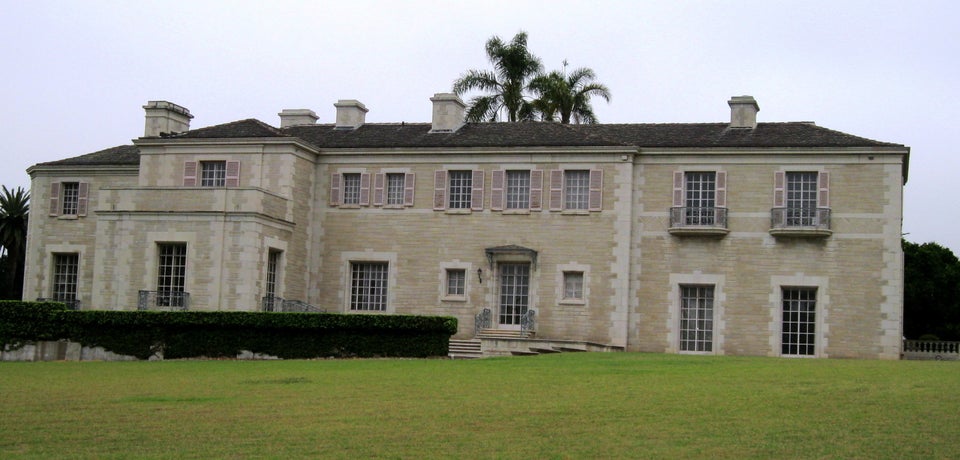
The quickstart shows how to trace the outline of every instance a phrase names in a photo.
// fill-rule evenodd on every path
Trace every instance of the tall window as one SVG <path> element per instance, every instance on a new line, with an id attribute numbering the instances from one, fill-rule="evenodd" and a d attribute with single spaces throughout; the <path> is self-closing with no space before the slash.
<path id="1" fill-rule="evenodd" d="M 498 267 L 500 274 L 500 299 L 499 324 L 506 325 L 520 326 L 522 317 L 528 312 L 530 283 L 530 263 L 501 263 Z"/>
<path id="2" fill-rule="evenodd" d="M 530 171 L 526 170 L 508 170 L 506 173 L 506 209 L 528 209 L 530 206 Z"/>
<path id="3" fill-rule="evenodd" d="M 566 170 L 563 172 L 564 180 L 564 209 L 577 210 L 586 210 L 589 206 L 590 180 L 590 171 L 586 170 Z"/>
<path id="4" fill-rule="evenodd" d="M 815 356 L 816 315 L 816 288 L 782 288 L 782 345 L 781 354 L 786 355 Z"/>
<path id="5" fill-rule="evenodd" d="M 680 351 L 712 352 L 713 334 L 714 286 L 680 286 Z"/>
<path id="6" fill-rule="evenodd" d="M 388 205 L 404 205 L 405 180 L 405 173 L 386 173 L 387 196 L 386 203 Z"/>
<path id="7" fill-rule="evenodd" d="M 343 197 L 342 204 L 360 204 L 361 173 L 345 173 L 343 176 Z"/>
<path id="8" fill-rule="evenodd" d="M 564 272 L 563 275 L 564 289 L 563 298 L 569 300 L 581 300 L 584 298 L 583 289 L 583 278 L 584 280 L 583 272 L 579 271 L 571 271 L 569 272 Z"/>
<path id="9" fill-rule="evenodd" d="M 54 269 L 52 298 L 56 301 L 73 301 L 77 299 L 78 267 L 79 255 L 74 253 L 72 254 L 54 254 Z"/>
<path id="10" fill-rule="evenodd" d="M 226 182 L 226 161 L 200 161 L 201 183 L 201 187 L 224 187 Z"/>
<path id="11" fill-rule="evenodd" d="M 271 299 L 277 296 L 278 271 L 282 254 L 282 251 L 274 249 L 270 249 L 268 255 L 266 279 L 266 297 L 271 298 Z"/>
<path id="12" fill-rule="evenodd" d="M 808 226 L 816 224 L 817 208 L 818 172 L 786 172 L 786 225 L 791 226 Z"/>
<path id="13" fill-rule="evenodd" d="M 715 224 L 716 190 L 716 172 L 685 172 L 685 225 L 711 225 Z"/>
<path id="14" fill-rule="evenodd" d="M 186 248 L 186 243 L 159 243 L 158 248 L 157 306 L 173 306 L 180 307 L 185 306 L 183 293 L 185 288 Z"/>
<path id="15" fill-rule="evenodd" d="M 351 267 L 351 286 L 350 309 L 354 311 L 385 311 L 387 300 L 388 274 L 388 262 L 352 262 Z"/>
<path id="16" fill-rule="evenodd" d="M 79 182 L 65 182 L 61 183 L 62 193 L 62 202 L 61 215 L 78 215 L 79 191 Z"/>
<path id="17" fill-rule="evenodd" d="M 468 170 L 464 171 L 458 170 L 452 170 L 447 172 L 449 180 L 449 197 L 448 208 L 453 209 L 467 209 L 471 208 L 472 200 L 471 202 L 473 187 L 472 178 L 473 172 Z"/>
<path id="18" fill-rule="evenodd" d="M 463 297 L 465 293 L 466 273 L 466 269 L 449 269 L 445 271 L 447 276 L 446 289 L 446 295 L 453 297 Z"/>

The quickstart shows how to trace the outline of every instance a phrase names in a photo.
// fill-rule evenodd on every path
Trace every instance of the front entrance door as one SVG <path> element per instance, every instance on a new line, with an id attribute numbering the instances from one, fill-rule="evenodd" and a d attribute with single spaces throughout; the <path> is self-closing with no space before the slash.
<path id="1" fill-rule="evenodd" d="M 498 323 L 500 329 L 520 329 L 522 316 L 526 314 L 529 304 L 530 263 L 498 263 L 500 288 Z"/>

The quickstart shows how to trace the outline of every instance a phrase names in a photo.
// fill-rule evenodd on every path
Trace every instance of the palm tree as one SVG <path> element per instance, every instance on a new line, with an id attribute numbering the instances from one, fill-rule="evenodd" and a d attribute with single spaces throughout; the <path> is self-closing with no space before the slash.
<path id="1" fill-rule="evenodd" d="M 9 290 L 3 296 L 18 300 L 22 297 L 23 281 L 23 265 L 25 253 L 26 236 L 29 211 L 29 194 L 20 187 L 12 191 L 3 186 L 0 192 L 0 244 L 6 251 L 7 266 L 5 283 Z"/>
<path id="2" fill-rule="evenodd" d="M 606 86 L 594 81 L 596 77 L 593 71 L 588 68 L 579 68 L 567 75 L 554 71 L 545 75 L 539 75 L 530 82 L 529 87 L 538 97 L 532 104 L 540 114 L 544 121 L 554 121 L 558 118 L 561 123 L 566 124 L 572 121 L 577 124 L 583 123 L 590 124 L 598 122 L 590 103 L 590 97 L 597 96 L 609 102 L 611 98 L 610 92 Z"/>
<path id="3" fill-rule="evenodd" d="M 471 98 L 466 117 L 467 122 L 496 121 L 501 111 L 505 112 L 508 121 L 513 122 L 533 118 L 534 110 L 530 102 L 524 98 L 524 92 L 530 79 L 542 70 L 541 61 L 527 50 L 527 33 L 519 32 L 513 38 L 509 44 L 505 44 L 498 36 L 494 36 L 486 42 L 486 51 L 488 58 L 494 67 L 494 71 L 469 70 L 454 82 L 453 92 L 459 96 L 470 90 L 478 90 L 490 93 Z"/>

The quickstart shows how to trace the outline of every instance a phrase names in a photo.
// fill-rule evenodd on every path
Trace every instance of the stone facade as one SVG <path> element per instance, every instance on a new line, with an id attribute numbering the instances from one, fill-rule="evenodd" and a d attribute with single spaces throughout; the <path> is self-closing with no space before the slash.
<path id="1" fill-rule="evenodd" d="M 283 110 L 280 129 L 252 119 L 189 131 L 189 110 L 158 100 L 147 104 L 147 134 L 129 145 L 31 167 L 33 208 L 28 237 L 25 298 L 78 298 L 83 309 L 133 309 L 144 306 L 140 291 L 188 291 L 190 310 L 258 310 L 266 297 L 297 300 L 338 313 L 450 315 L 459 318 L 458 339 L 475 336 L 475 315 L 489 307 L 494 330 L 520 328 L 516 312 L 535 310 L 537 339 L 572 341 L 635 351 L 898 359 L 901 345 L 903 272 L 900 245 L 902 202 L 909 148 L 830 131 L 808 123 L 757 123 L 754 98 L 738 97 L 730 100 L 732 124 L 566 126 L 552 123 L 464 124 L 462 102 L 451 94 L 432 97 L 435 119 L 429 124 L 365 124 L 366 106 L 352 99 L 337 102 L 337 124 L 319 125 L 310 109 Z M 157 127 L 156 120 L 178 119 L 171 135 Z M 799 217 L 783 214 L 796 206 L 817 209 Z M 171 244 L 183 252 L 180 260 L 163 251 Z"/>

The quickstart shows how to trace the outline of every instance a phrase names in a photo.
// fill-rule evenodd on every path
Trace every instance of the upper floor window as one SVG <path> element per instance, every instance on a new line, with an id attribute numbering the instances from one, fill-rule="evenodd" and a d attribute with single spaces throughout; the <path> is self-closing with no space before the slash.
<path id="1" fill-rule="evenodd" d="M 226 161 L 200 161 L 201 181 L 200 185 L 203 187 L 225 187 L 226 169 Z"/>
<path id="2" fill-rule="evenodd" d="M 347 205 L 351 204 L 358 205 L 360 204 L 361 179 L 361 173 L 345 173 L 343 176 L 343 190 L 342 203 Z"/>
<path id="3" fill-rule="evenodd" d="M 493 172 L 491 202 L 491 209 L 496 210 L 529 210 L 538 211 L 542 209 L 543 170 L 495 170 Z"/>
<path id="4" fill-rule="evenodd" d="M 389 172 L 375 174 L 373 206 L 404 207 L 414 206 L 415 177 L 414 173 L 400 172 Z M 363 186 L 364 182 L 361 174 L 361 195 L 363 195 Z"/>
<path id="5" fill-rule="evenodd" d="M 484 170 L 436 170 L 434 184 L 434 210 L 483 210 L 483 202 Z"/>
<path id="6" fill-rule="evenodd" d="M 673 207 L 671 211 L 671 227 L 709 226 L 726 227 L 726 171 L 678 171 L 674 173 L 673 196 Z"/>
<path id="7" fill-rule="evenodd" d="M 51 184 L 50 193 L 50 202 L 49 215 L 54 216 L 86 216 L 87 210 L 89 187 L 88 183 L 82 182 L 55 182 Z"/>
<path id="8" fill-rule="evenodd" d="M 776 171 L 774 179 L 774 207 L 772 217 L 772 231 L 779 233 L 789 234 L 796 231 L 812 232 L 811 234 L 817 236 L 830 235 L 829 173 L 813 171 Z"/>
<path id="9" fill-rule="evenodd" d="M 240 161 L 186 161 L 184 164 L 183 185 L 187 187 L 194 187 L 198 185 L 198 177 L 200 187 L 239 187 Z"/>
<path id="10" fill-rule="evenodd" d="M 573 211 L 600 211 L 602 206 L 602 186 L 603 170 L 550 170 L 550 209 L 554 211 L 568 210 Z"/>

